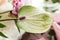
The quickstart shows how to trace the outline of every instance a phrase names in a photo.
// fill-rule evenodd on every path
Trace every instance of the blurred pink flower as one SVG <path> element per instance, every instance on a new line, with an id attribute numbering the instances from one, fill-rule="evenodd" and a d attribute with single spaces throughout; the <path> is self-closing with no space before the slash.
<path id="1" fill-rule="evenodd" d="M 60 11 L 58 11 L 53 14 L 53 18 L 55 22 L 60 22 Z"/>
<path id="2" fill-rule="evenodd" d="M 12 2 L 14 10 L 11 12 L 15 15 L 18 15 L 18 10 L 20 9 L 21 5 L 22 5 L 21 0 L 13 0 L 13 4 Z"/>
<path id="3" fill-rule="evenodd" d="M 60 10 L 56 12 L 55 13 L 53 16 L 54 21 L 53 24 L 53 29 L 55 30 L 56 34 L 58 40 L 60 40 Z M 59 23 L 59 24 L 58 25 L 58 23 Z"/>

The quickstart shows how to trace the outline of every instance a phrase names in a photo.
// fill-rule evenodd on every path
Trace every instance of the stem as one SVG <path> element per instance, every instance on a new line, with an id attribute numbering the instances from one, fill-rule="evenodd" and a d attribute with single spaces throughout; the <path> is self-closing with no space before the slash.
<path id="1" fill-rule="evenodd" d="M 17 24 L 17 20 L 15 20 L 15 23 L 20 34 L 20 30 Z"/>
<path id="2" fill-rule="evenodd" d="M 22 17 L 13 19 L 6 19 L 0 20 L 1 21 L 5 21 L 16 20 L 21 20 L 25 19 L 25 16 Z"/>
<path id="3" fill-rule="evenodd" d="M 0 20 L 1 21 L 6 21 L 15 20 L 19 20 L 17 19 L 2 19 L 4 20 Z"/>

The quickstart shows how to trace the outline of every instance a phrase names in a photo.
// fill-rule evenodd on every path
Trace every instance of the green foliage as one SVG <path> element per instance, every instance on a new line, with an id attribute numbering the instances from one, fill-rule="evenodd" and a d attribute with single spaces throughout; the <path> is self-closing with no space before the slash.
<path id="1" fill-rule="evenodd" d="M 47 1 L 49 0 L 44 0 Z"/>
<path id="2" fill-rule="evenodd" d="M 53 3 L 57 3 L 56 2 L 60 3 L 60 0 L 52 0 Z"/>
<path id="3" fill-rule="evenodd" d="M 0 28 L 3 28 L 7 26 L 1 23 L 0 24 Z"/>
<path id="4" fill-rule="evenodd" d="M 56 2 L 60 3 L 60 0 L 51 0 L 53 3 L 58 3 Z M 45 0 L 45 1 L 49 1 L 50 0 Z"/>
<path id="5" fill-rule="evenodd" d="M 7 26 L 1 23 L 0 24 L 0 28 L 3 28 Z M 1 32 L 0 31 L 0 36 L 7 38 L 7 36 L 6 36 Z"/>
<path id="6" fill-rule="evenodd" d="M 56 36 L 55 31 L 51 29 L 48 33 L 49 35 L 49 40 L 51 40 L 51 37 L 54 36 L 54 40 L 57 40 Z"/>
<path id="7" fill-rule="evenodd" d="M 0 36 L 5 37 L 3 38 L 7 38 L 7 36 L 6 36 L 1 32 L 0 31 Z"/>

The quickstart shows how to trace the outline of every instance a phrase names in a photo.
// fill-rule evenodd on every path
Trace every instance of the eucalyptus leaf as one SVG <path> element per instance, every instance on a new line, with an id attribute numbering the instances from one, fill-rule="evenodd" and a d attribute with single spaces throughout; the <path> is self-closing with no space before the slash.
<path id="1" fill-rule="evenodd" d="M 1 32 L 0 31 L 0 36 L 4 37 L 5 38 L 9 38 Z"/>
<path id="2" fill-rule="evenodd" d="M 1 23 L 0 24 L 0 28 L 3 28 L 7 26 Z"/>

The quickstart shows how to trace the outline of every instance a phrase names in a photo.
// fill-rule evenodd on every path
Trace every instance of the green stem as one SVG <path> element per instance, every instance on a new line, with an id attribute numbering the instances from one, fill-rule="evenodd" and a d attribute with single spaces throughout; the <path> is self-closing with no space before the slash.
<path id="1" fill-rule="evenodd" d="M 16 20 L 20 20 L 18 19 L 2 19 L 4 20 L 0 20 L 1 21 L 5 21 Z"/>
<path id="2" fill-rule="evenodd" d="M 15 23 L 19 32 L 20 32 L 20 29 L 17 24 L 17 20 L 15 20 Z"/>

